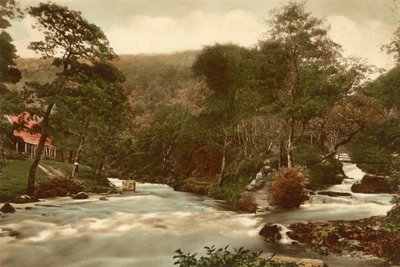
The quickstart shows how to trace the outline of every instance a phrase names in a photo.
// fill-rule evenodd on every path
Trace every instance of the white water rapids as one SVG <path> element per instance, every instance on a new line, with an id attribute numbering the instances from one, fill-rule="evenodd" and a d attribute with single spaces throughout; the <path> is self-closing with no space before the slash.
<path id="1" fill-rule="evenodd" d="M 220 247 L 228 244 L 232 247 L 244 246 L 249 249 L 300 257 L 320 257 L 331 266 L 382 266 L 382 261 L 371 259 L 357 259 L 341 256 L 333 256 L 323 257 L 315 253 L 307 251 L 304 247 L 281 243 L 268 245 L 257 233 L 266 221 L 286 225 L 292 222 L 340 219 L 357 219 L 377 215 L 383 215 L 391 208 L 390 195 L 374 195 L 358 194 L 348 197 L 313 196 L 310 202 L 305 204 L 298 210 L 276 212 L 262 216 L 242 213 L 230 210 L 222 202 L 188 193 L 176 192 L 165 185 L 137 184 L 137 191 L 124 194 L 120 196 L 110 197 L 108 201 L 100 201 L 97 195 L 92 196 L 87 200 L 72 200 L 68 198 L 50 199 L 36 204 L 14 205 L 19 208 L 15 214 L 1 215 L 0 220 L 0 267 L 47 267 L 64 266 L 73 267 L 138 266 L 155 267 L 173 266 L 173 256 L 176 249 L 180 248 L 186 252 L 204 252 L 203 247 L 213 245 Z M 345 173 L 351 177 L 352 172 L 359 168 L 351 164 L 344 167 Z M 32 206 L 33 210 L 25 210 L 24 206 Z"/>

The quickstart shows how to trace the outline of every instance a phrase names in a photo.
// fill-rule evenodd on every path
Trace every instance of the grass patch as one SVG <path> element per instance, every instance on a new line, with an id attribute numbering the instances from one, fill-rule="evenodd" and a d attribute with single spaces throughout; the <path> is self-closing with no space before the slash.
<path id="1" fill-rule="evenodd" d="M 7 160 L 6 166 L 4 170 L 0 175 L 0 202 L 4 202 L 18 195 L 24 194 L 26 190 L 27 186 L 27 182 L 29 170 L 31 166 L 32 162 L 31 160 Z M 41 169 L 37 169 L 37 181 L 47 179 L 47 175 Z"/>
<path id="2" fill-rule="evenodd" d="M 0 202 L 4 202 L 9 200 L 18 195 L 25 194 L 27 183 L 27 179 L 32 160 L 28 159 L 22 160 L 7 160 L 6 166 L 4 170 L 0 175 Z M 80 165 L 79 170 L 78 180 L 84 185 L 88 192 L 99 193 L 107 192 L 110 189 L 106 178 L 101 176 L 95 176 L 89 166 Z M 64 174 L 64 176 L 68 176 L 71 172 L 72 164 L 47 159 L 43 159 L 39 164 L 50 170 L 50 167 L 56 169 Z M 36 182 L 42 181 L 48 179 L 48 176 L 42 169 L 38 168 L 36 174 Z"/>

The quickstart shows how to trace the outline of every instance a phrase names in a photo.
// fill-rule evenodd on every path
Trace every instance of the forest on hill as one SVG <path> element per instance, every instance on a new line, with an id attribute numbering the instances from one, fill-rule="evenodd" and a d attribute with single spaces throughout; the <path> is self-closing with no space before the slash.
<path id="1" fill-rule="evenodd" d="M 206 47 L 201 51 L 190 51 L 166 55 L 121 55 L 111 61 L 124 77 L 121 86 L 129 108 L 121 119 L 123 125 L 113 126 L 123 132 L 113 132 L 109 138 L 111 128 L 100 134 L 98 124 L 87 128 L 86 144 L 82 152 L 82 162 L 96 169 L 96 173 L 106 172 L 139 179 L 148 179 L 166 182 L 185 188 L 185 180 L 201 185 L 187 190 L 206 192 L 233 202 L 237 202 L 244 188 L 267 162 L 275 168 L 298 165 L 305 166 L 310 172 L 309 189 L 318 189 L 340 182 L 340 165 L 334 157 L 339 150 L 349 152 L 354 159 L 361 162 L 373 162 L 365 165 L 365 170 L 382 175 L 394 174 L 392 156 L 398 149 L 398 116 L 397 67 L 373 81 L 367 81 L 369 68 L 357 61 L 352 61 L 343 57 L 339 46 L 328 38 L 326 25 L 297 6 L 292 6 L 300 17 L 296 19 L 308 27 L 296 25 L 294 29 L 282 28 L 282 23 L 295 19 L 284 13 L 277 15 L 269 38 L 262 40 L 253 48 L 245 48 L 232 44 L 218 44 Z M 58 67 L 49 59 L 28 59 L 18 58 L 15 66 L 21 71 L 22 80 L 7 87 L 14 92 L 24 92 L 27 83 L 50 83 L 57 79 Z M 65 130 L 69 122 L 54 121 L 54 126 L 50 127 L 50 132 L 59 148 L 68 151 L 76 151 L 80 146 L 79 133 Z M 69 115 L 58 112 L 56 107 L 54 116 L 62 121 Z M 114 110 L 108 110 L 111 121 L 116 114 Z M 99 149 L 99 143 L 105 144 L 103 149 Z M 287 37 L 285 32 L 292 32 L 292 36 Z M 398 184 L 394 178 L 393 189 Z"/>

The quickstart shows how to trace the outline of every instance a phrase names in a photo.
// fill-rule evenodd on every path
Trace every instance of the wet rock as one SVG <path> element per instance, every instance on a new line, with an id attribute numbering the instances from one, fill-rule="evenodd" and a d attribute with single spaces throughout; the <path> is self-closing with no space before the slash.
<path id="1" fill-rule="evenodd" d="M 274 242 L 280 240 L 282 237 L 280 233 L 281 227 L 275 224 L 267 224 L 260 230 L 259 235 L 263 236 L 266 241 L 270 242 Z"/>
<path id="2" fill-rule="evenodd" d="M 317 195 L 325 195 L 333 197 L 352 196 L 351 195 L 351 193 L 345 192 L 328 191 L 322 191 L 317 193 L 319 194 Z"/>
<path id="3" fill-rule="evenodd" d="M 271 174 L 273 170 L 272 169 L 272 168 L 268 166 L 264 166 L 256 175 L 256 178 L 252 180 L 248 186 L 247 185 L 246 190 L 251 191 L 255 191 L 260 189 L 265 185 L 268 178 Z"/>
<path id="4" fill-rule="evenodd" d="M 245 194 L 241 196 L 241 198 L 237 201 L 236 206 L 236 208 L 243 211 L 247 211 L 253 213 L 255 213 L 257 210 L 257 205 L 251 195 L 247 194 Z"/>
<path id="5" fill-rule="evenodd" d="M 353 184 L 351 188 L 351 191 L 355 193 L 392 193 L 392 190 L 387 177 L 368 174 L 367 174 L 362 178 L 361 182 Z"/>
<path id="6" fill-rule="evenodd" d="M 35 202 L 39 202 L 39 199 L 37 197 L 26 195 L 21 195 L 16 197 L 10 201 L 11 203 L 22 204 L 30 203 Z"/>
<path id="7" fill-rule="evenodd" d="M 364 255 L 373 255 L 390 261 L 394 263 L 398 263 L 400 259 L 400 245 L 400 235 L 392 232 L 388 232 L 384 226 L 384 217 L 375 216 L 370 218 L 351 221 L 337 221 L 305 223 L 297 223 L 289 226 L 290 232 L 286 233 L 290 238 L 309 245 L 314 250 L 324 255 L 331 253 L 350 255 L 362 253 Z"/>
<path id="8" fill-rule="evenodd" d="M 29 207 L 25 207 L 25 210 L 32 210 L 32 207 L 28 206 Z"/>
<path id="9" fill-rule="evenodd" d="M 14 213 L 16 211 L 14 207 L 8 202 L 6 202 L 2 207 L 0 210 L 1 212 L 6 213 Z"/>
<path id="10" fill-rule="evenodd" d="M 78 194 L 72 196 L 72 199 L 88 199 L 89 197 L 90 196 L 86 193 L 84 192 L 81 192 L 77 193 Z"/>
<path id="11" fill-rule="evenodd" d="M 104 196 L 103 196 L 99 198 L 99 200 L 104 201 L 108 201 L 108 198 Z"/>

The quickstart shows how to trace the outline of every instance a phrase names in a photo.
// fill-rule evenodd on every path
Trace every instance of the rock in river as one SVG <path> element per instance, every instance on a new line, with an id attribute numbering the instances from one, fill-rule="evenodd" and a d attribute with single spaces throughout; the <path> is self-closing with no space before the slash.
<path id="1" fill-rule="evenodd" d="M 14 207 L 8 202 L 6 202 L 2 207 L 0 210 L 1 212 L 6 213 L 14 213 L 16 211 Z"/>
<path id="2" fill-rule="evenodd" d="M 264 237 L 266 241 L 270 242 L 274 242 L 280 240 L 282 237 L 280 233 L 281 228 L 279 225 L 273 224 L 267 224 L 260 230 L 259 234 Z"/>
<path id="3" fill-rule="evenodd" d="M 351 191 L 355 193 L 392 193 L 391 187 L 387 178 L 383 176 L 371 175 L 372 174 L 367 174 L 362 178 L 361 182 L 353 184 L 351 188 Z"/>
<path id="4" fill-rule="evenodd" d="M 84 192 L 80 192 L 75 195 L 71 197 L 74 199 L 88 199 L 89 197 L 90 196 L 86 193 Z"/>

